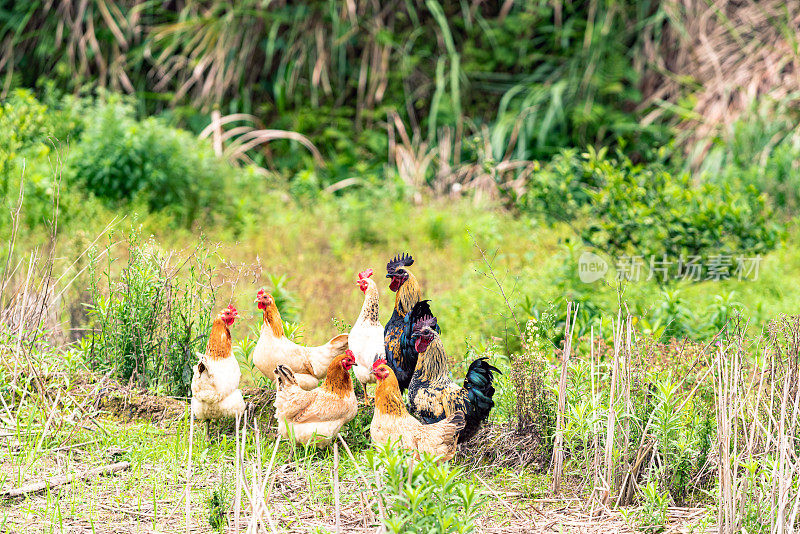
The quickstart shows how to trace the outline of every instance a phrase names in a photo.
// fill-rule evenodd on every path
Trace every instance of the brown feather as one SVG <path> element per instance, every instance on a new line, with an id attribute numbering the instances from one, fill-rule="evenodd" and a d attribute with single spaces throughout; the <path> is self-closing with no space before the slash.
<path id="1" fill-rule="evenodd" d="M 342 366 L 341 362 L 348 355 L 344 354 L 340 354 L 334 358 L 328 368 L 327 373 L 323 387 L 325 390 L 335 394 L 343 398 L 350 394 L 353 390 L 353 386 L 350 372 L 345 370 Z"/>
<path id="2" fill-rule="evenodd" d="M 383 369 L 388 372 L 388 376 L 379 382 L 375 395 L 375 404 L 377 409 L 388 415 L 406 415 L 407 411 L 403 403 L 398 382 L 393 371 L 387 365 L 381 364 L 378 369 Z"/>
<path id="3" fill-rule="evenodd" d="M 221 318 L 216 318 L 213 323 L 206 350 L 206 355 L 212 360 L 219 360 L 227 358 L 231 355 L 232 344 L 230 331 Z"/>
<path id="4" fill-rule="evenodd" d="M 263 317 L 264 322 L 270 326 L 276 338 L 285 337 L 281 316 L 273 299 L 272 298 L 264 310 Z"/>

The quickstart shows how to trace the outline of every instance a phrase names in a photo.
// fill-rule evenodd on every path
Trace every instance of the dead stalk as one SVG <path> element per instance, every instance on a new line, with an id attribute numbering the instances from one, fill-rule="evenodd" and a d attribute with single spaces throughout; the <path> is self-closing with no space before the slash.
<path id="1" fill-rule="evenodd" d="M 566 393 L 570 354 L 571 352 L 573 332 L 577 315 L 579 304 L 575 306 L 574 316 L 572 312 L 572 302 L 568 302 L 565 329 L 565 337 L 563 353 L 561 374 L 559 384 L 558 407 L 552 462 L 553 466 L 553 478 L 551 488 L 553 493 L 559 493 L 563 471 L 564 453 L 563 435 L 564 429 L 564 419 L 566 407 Z"/>

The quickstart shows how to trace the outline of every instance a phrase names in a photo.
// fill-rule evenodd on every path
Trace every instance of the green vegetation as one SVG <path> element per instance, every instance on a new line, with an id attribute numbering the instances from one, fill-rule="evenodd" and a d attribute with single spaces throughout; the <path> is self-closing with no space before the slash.
<path id="1" fill-rule="evenodd" d="M 209 262 L 214 251 L 206 249 L 202 240 L 188 257 L 176 259 L 160 249 L 152 239 L 142 242 L 137 230 L 127 234 L 128 257 L 117 278 L 112 278 L 112 253 L 108 248 L 99 255 L 95 249 L 89 251 L 89 288 L 92 301 L 87 303 L 89 324 L 93 333 L 82 338 L 81 347 L 91 368 L 111 373 L 117 379 L 171 395 L 183 396 L 189 393 L 196 353 L 204 353 L 215 298 Z M 103 274 L 96 271 L 100 262 L 105 264 Z"/>
<path id="2" fill-rule="evenodd" d="M 615 257 L 633 255 L 677 262 L 680 258 L 707 257 L 711 255 L 762 254 L 773 249 L 778 243 L 777 225 L 772 220 L 772 213 L 765 207 L 765 199 L 753 185 L 740 187 L 707 182 L 696 188 L 688 174 L 673 175 L 661 165 L 636 165 L 622 153 L 608 157 L 604 148 L 598 152 L 591 150 L 579 156 L 574 150 L 560 154 L 548 166 L 532 175 L 532 184 L 520 205 L 533 214 L 545 213 L 549 218 L 573 224 L 586 244 Z M 671 270 L 663 272 L 662 281 L 675 278 L 677 273 Z"/>
<path id="3" fill-rule="evenodd" d="M 474 523 L 484 499 L 477 482 L 466 477 L 463 468 L 438 463 L 428 455 L 414 461 L 408 453 L 398 453 L 396 445 L 388 444 L 367 453 L 371 469 L 385 471 L 385 483 L 382 495 L 388 502 L 389 514 L 385 523 L 387 530 L 394 533 L 408 532 L 449 533 L 472 533 L 475 528 Z"/>
<path id="4" fill-rule="evenodd" d="M 194 527 L 230 530 L 237 494 L 243 522 L 251 519 L 263 497 L 272 515 L 255 521 L 268 531 L 273 518 L 289 531 L 329 532 L 338 502 L 345 528 L 384 526 L 390 531 L 477 532 L 491 524 L 519 523 L 549 498 L 542 511 L 562 523 L 574 498 L 589 501 L 610 525 L 656 532 L 674 527 L 673 507 L 707 508 L 687 528 L 781 532 L 797 507 L 798 322 L 800 259 L 796 213 L 800 203 L 800 145 L 795 18 L 784 2 L 607 2 L 419 0 L 380 2 L 209 0 L 153 3 L 140 0 L 57 1 L 11 3 L 0 10 L 0 207 L 9 216 L 0 218 L 0 402 L 0 491 L 49 475 L 75 472 L 122 459 L 132 462 L 128 472 L 3 501 L 0 532 L 104 525 L 172 532 Z M 363 301 L 354 274 L 370 266 L 381 281 L 385 261 L 402 250 L 414 254 L 414 272 L 438 317 L 456 378 L 475 357 L 486 356 L 501 369 L 491 421 L 448 465 L 370 445 L 368 407 L 341 432 L 354 457 L 272 443 L 272 385 L 252 364 L 262 318 L 252 301 L 260 288 L 271 290 L 291 338 L 314 346 L 350 328 Z M 247 400 L 257 404 L 240 452 L 230 423 L 194 432 L 191 452 L 185 402 L 196 352 L 204 350 L 211 316 L 230 302 L 241 314 L 231 332 Z M 395 296 L 380 282 L 381 319 L 388 320 Z M 338 497 L 331 474 L 338 462 Z"/>

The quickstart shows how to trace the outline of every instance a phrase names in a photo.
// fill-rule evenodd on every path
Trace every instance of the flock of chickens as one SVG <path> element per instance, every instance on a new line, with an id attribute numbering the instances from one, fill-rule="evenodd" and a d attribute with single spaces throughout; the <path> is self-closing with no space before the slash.
<path id="1" fill-rule="evenodd" d="M 410 255 L 402 254 L 387 262 L 387 276 L 390 280 L 389 289 L 396 293 L 394 312 L 385 327 L 379 321 L 379 294 L 371 268 L 359 273 L 357 283 L 364 295 L 364 301 L 359 317 L 349 333 L 338 335 L 323 345 L 314 347 L 298 345 L 285 336 L 280 314 L 272 296 L 261 289 L 254 301 L 263 312 L 263 322 L 253 358 L 256 367 L 277 384 L 275 406 L 280 436 L 307 445 L 328 446 L 342 427 L 356 416 L 358 408 L 350 370 L 364 387 L 366 405 L 374 402 L 374 414 L 370 429 L 373 441 L 381 445 L 391 440 L 406 449 L 434 454 L 446 460 L 454 455 L 457 443 L 470 440 L 493 407 L 493 373 L 500 373 L 484 357 L 471 362 L 462 387 L 451 379 L 448 357 L 443 348 L 439 327 L 427 300 L 421 300 L 421 286 L 409 268 L 415 262 Z M 191 411 L 197 420 L 206 420 L 241 415 L 246 407 L 239 386 L 241 372 L 232 351 L 230 327 L 239 315 L 230 305 L 214 320 L 206 351 L 193 370 Z M 374 399 L 368 398 L 366 385 L 376 382 Z M 407 408 L 402 394 L 407 390 Z"/>

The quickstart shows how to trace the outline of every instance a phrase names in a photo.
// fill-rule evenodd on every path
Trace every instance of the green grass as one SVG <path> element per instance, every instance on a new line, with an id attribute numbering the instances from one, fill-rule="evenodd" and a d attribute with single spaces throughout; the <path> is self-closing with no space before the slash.
<path id="1" fill-rule="evenodd" d="M 42 423 L 51 410 L 38 405 L 29 397 L 13 410 L 14 420 L 4 420 L 4 426 L 18 428 L 6 455 L 0 456 L 0 486 L 16 486 L 48 476 L 79 472 L 116 461 L 129 461 L 132 467 L 115 475 L 81 480 L 47 491 L 2 501 L 3 511 L 0 521 L 4 532 L 60 532 L 67 526 L 90 530 L 93 524 L 98 532 L 146 527 L 161 532 L 180 532 L 186 522 L 185 507 L 181 500 L 186 484 L 190 423 L 187 416 L 160 422 L 144 419 L 127 421 L 109 410 L 77 410 L 77 426 L 69 423 L 67 415 L 93 396 L 94 384 L 68 384 L 60 396 L 64 401 L 55 411 L 54 424 L 45 431 Z M 285 441 L 278 447 L 273 470 L 276 474 L 270 505 L 282 530 L 307 531 L 314 526 L 332 528 L 334 498 L 331 483 L 333 449 L 318 450 L 294 446 Z M 227 497 L 222 506 L 232 523 L 235 443 L 233 434 L 227 434 L 213 424 L 207 436 L 202 424 L 197 424 L 193 435 L 190 520 L 202 532 L 210 532 L 208 503 L 215 490 L 224 486 Z M 369 473 L 368 451 L 350 431 L 342 435 L 349 441 L 358 464 L 357 468 L 341 448 L 339 467 L 343 516 L 348 519 L 363 508 L 357 492 L 363 485 L 358 471 Z M 252 481 L 254 464 L 262 477 L 269 466 L 275 436 L 267 421 L 256 421 L 258 435 L 251 421 L 244 455 L 248 480 Z M 57 395 L 57 388 L 51 387 L 50 393 Z"/>

